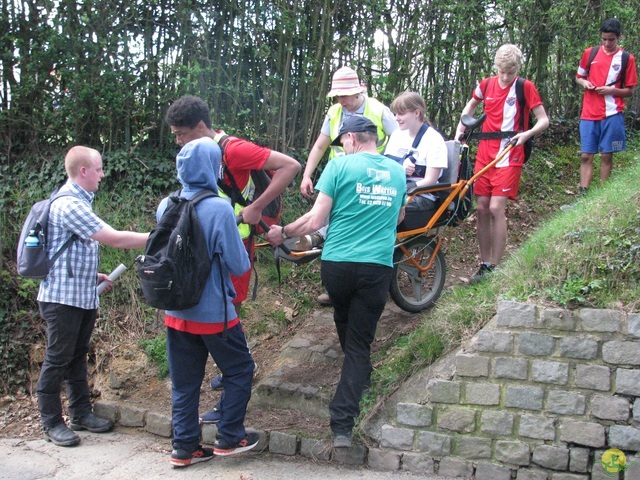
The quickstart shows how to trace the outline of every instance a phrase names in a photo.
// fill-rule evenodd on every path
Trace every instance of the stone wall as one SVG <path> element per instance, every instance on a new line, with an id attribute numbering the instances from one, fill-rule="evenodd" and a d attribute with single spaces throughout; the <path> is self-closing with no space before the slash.
<path id="1" fill-rule="evenodd" d="M 432 368 L 430 372 L 396 394 L 385 412 L 366 426 L 367 432 L 379 442 L 380 450 L 370 449 L 368 457 L 398 459 L 399 469 L 423 473 L 429 469 L 442 476 L 482 480 L 577 480 L 618 478 L 606 473 L 601 463 L 602 455 L 609 448 L 621 449 L 627 456 L 628 464 L 639 462 L 640 434 L 640 313 L 627 314 L 613 310 L 584 309 L 576 311 L 538 307 L 530 304 L 501 301 L 495 318 L 464 348 Z M 635 463 L 619 474 L 619 478 L 640 480 L 640 465 Z"/>

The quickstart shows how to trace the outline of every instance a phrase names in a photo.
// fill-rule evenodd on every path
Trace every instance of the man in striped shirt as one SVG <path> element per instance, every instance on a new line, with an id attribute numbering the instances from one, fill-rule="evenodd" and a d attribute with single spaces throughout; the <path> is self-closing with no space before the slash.
<path id="1" fill-rule="evenodd" d="M 601 157 L 600 180 L 606 182 L 612 169 L 612 153 L 626 150 L 623 112 L 625 105 L 624 98 L 632 96 L 637 80 L 636 66 L 634 57 L 619 47 L 619 40 L 621 33 L 621 24 L 617 19 L 611 18 L 604 21 L 600 26 L 601 46 L 587 48 L 583 53 L 576 76 L 576 83 L 584 88 L 584 93 L 580 125 L 581 149 L 580 192 L 585 193 L 589 186 L 593 175 L 593 158 L 598 151 Z"/>

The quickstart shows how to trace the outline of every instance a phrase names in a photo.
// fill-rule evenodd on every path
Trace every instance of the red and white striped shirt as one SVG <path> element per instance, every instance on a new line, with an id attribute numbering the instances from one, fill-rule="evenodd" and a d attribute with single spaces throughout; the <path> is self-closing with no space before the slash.
<path id="1" fill-rule="evenodd" d="M 619 88 L 636 86 L 637 82 L 636 66 L 634 56 L 630 55 L 625 74 L 625 85 L 621 85 L 620 77 L 623 49 L 618 49 L 616 53 L 610 55 L 605 52 L 601 45 L 596 54 L 590 68 L 588 64 L 591 48 L 587 48 L 583 53 L 576 76 L 580 78 L 585 78 L 596 87 L 608 85 Z M 602 95 L 593 90 L 585 90 L 583 100 L 581 119 L 599 121 L 623 111 L 625 106 L 624 98 L 611 95 Z"/>

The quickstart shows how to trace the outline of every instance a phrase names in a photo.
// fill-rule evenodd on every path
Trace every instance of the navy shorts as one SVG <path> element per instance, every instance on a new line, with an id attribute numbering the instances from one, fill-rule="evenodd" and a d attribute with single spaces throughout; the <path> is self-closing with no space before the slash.
<path id="1" fill-rule="evenodd" d="M 588 120 L 580 120 L 581 152 L 589 154 L 604 153 L 612 153 L 626 150 L 625 131 L 624 118 L 621 112 L 617 114 L 610 116 L 603 120 L 596 121 Z"/>

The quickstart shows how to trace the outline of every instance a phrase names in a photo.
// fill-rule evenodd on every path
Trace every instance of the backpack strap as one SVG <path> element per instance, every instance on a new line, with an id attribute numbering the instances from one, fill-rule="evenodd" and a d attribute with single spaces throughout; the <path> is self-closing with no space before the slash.
<path id="1" fill-rule="evenodd" d="M 412 145 L 412 148 L 417 148 L 427 130 L 428 130 L 429 126 L 428 124 L 424 123 L 421 127 L 417 135 L 416 136 Z"/>
<path id="2" fill-rule="evenodd" d="M 612 86 L 620 80 L 621 87 L 624 88 L 626 80 L 626 71 L 630 55 L 626 50 L 622 50 L 621 61 L 621 70 L 618 78 L 613 84 L 609 84 L 606 86 Z M 599 50 L 600 46 L 591 47 L 586 70 L 586 76 L 588 77 L 591 66 Z"/>
<path id="3" fill-rule="evenodd" d="M 65 241 L 65 242 L 56 253 L 52 256 L 51 261 L 52 266 L 62 254 L 79 238 L 77 234 L 72 233 L 71 237 Z M 51 197 L 50 206 L 56 200 L 61 197 L 68 196 L 77 197 L 72 193 L 67 191 L 60 193 L 57 189 L 52 193 Z M 69 278 L 74 278 L 71 266 L 71 260 L 69 256 L 67 256 L 67 274 Z M 48 237 L 48 230 L 47 235 Z"/>

